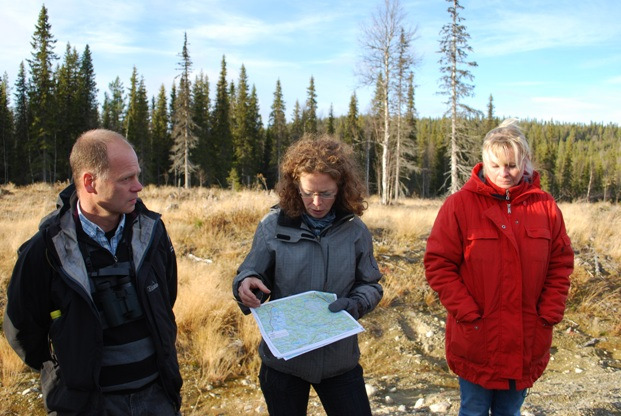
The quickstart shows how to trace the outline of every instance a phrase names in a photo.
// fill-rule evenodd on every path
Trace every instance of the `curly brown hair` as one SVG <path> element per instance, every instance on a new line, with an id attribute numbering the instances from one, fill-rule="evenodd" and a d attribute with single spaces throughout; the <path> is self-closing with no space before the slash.
<path id="1" fill-rule="evenodd" d="M 328 175 L 338 184 L 338 190 L 334 206 L 337 209 L 353 213 L 360 217 L 368 205 L 365 200 L 366 188 L 361 178 L 360 171 L 354 157 L 351 147 L 345 143 L 329 135 L 324 135 L 317 137 L 305 133 L 302 138 L 290 146 L 285 153 L 281 166 L 281 178 L 277 185 L 277 190 L 279 197 L 279 206 L 288 216 L 295 217 L 300 216 L 306 209 L 299 193 L 299 183 L 301 175 L 307 173 L 323 173 Z"/>

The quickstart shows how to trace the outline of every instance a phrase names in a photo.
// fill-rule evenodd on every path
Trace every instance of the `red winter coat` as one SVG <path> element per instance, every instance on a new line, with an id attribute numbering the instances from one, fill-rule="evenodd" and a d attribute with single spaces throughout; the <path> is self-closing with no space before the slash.
<path id="1" fill-rule="evenodd" d="M 482 163 L 472 170 L 472 176 L 460 191 L 448 197 L 439 212 L 428 240 L 424 261 L 427 280 L 448 312 L 445 343 L 448 366 L 460 377 L 489 389 L 508 389 L 510 380 L 516 380 L 516 389 L 529 388 L 541 376 L 549 360 L 553 326 L 562 320 L 570 284 L 569 277 L 573 270 L 573 253 L 561 213 L 552 196 L 540 189 L 539 175 L 536 171 L 529 181 L 510 189 L 508 195 L 498 195 L 496 190 L 482 180 Z"/>

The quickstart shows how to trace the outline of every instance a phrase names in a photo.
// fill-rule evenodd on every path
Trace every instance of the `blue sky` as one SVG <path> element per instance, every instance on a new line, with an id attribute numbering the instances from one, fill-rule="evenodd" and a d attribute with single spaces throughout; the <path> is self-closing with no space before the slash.
<path id="1" fill-rule="evenodd" d="M 232 0 L 228 1 L 214 0 L 105 0 L 49 0 L 45 3 L 56 42 L 56 54 L 62 57 L 68 42 L 82 54 L 85 44 L 90 45 L 100 98 L 117 75 L 127 88 L 134 65 L 144 80 L 150 97 L 156 95 L 162 83 L 168 93 L 176 74 L 185 31 L 196 76 L 201 70 L 209 77 L 212 94 L 218 78 L 222 56 L 226 57 L 229 80 L 237 81 L 241 64 L 245 66 L 250 83 L 256 85 L 263 121 L 267 125 L 277 78 L 281 80 L 288 120 L 297 99 L 302 105 L 306 99 L 310 77 L 314 76 L 319 116 L 326 117 L 332 104 L 336 116 L 346 114 L 351 94 L 356 91 L 361 112 L 368 109 L 372 88 L 361 85 L 355 73 L 362 51 L 359 41 L 362 25 L 369 24 L 371 16 L 384 0 Z M 463 16 L 473 50 L 468 57 L 479 65 L 472 69 L 476 95 L 464 102 L 485 112 L 491 93 L 497 116 L 586 123 L 597 122 L 621 124 L 621 0 L 461 0 Z M 405 23 L 417 32 L 413 46 L 420 63 L 415 67 L 416 105 L 420 117 L 439 117 L 446 111 L 445 96 L 438 95 L 440 30 L 449 20 L 446 0 L 400 0 L 406 15 Z M 20 62 L 31 58 L 31 41 L 42 2 L 34 0 L 0 0 L 0 74 L 6 72 L 13 87 Z"/>

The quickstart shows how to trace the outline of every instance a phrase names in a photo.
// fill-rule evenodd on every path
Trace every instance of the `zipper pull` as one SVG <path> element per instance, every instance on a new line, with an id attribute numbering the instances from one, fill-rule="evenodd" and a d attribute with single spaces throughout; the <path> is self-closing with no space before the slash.
<path id="1" fill-rule="evenodd" d="M 507 202 L 507 210 L 508 214 L 511 214 L 511 209 L 510 196 L 509 189 L 508 191 L 507 189 L 505 198 Z"/>

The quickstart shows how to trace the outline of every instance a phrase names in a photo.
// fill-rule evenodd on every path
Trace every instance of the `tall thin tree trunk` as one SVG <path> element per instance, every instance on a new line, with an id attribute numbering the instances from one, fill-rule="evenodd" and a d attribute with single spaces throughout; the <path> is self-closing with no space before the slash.
<path id="1" fill-rule="evenodd" d="M 590 197 L 591 193 L 592 185 L 594 174 L 593 164 L 591 161 L 590 166 L 590 172 L 588 185 L 587 190 L 587 197 L 586 195 L 587 202 L 590 202 Z"/>
<path id="2" fill-rule="evenodd" d="M 389 203 L 389 192 L 388 188 L 389 182 L 388 166 L 389 156 L 389 139 L 390 135 L 389 126 L 389 119 L 390 115 L 389 110 L 389 95 L 390 77 L 388 69 L 389 67 L 389 56 L 387 53 L 384 58 L 385 62 L 386 73 L 384 83 L 384 95 L 383 99 L 384 103 L 384 137 L 382 143 L 382 185 L 381 202 L 384 206 Z"/>
<path id="3" fill-rule="evenodd" d="M 397 123 L 397 135 L 395 153 L 395 171 L 394 194 L 394 202 L 398 201 L 399 197 L 400 172 L 400 155 L 401 133 L 401 117 L 400 110 L 398 110 Z"/>
<path id="4" fill-rule="evenodd" d="M 451 180 L 450 193 L 453 194 L 459 190 L 458 163 L 457 123 L 457 42 L 456 35 L 453 33 L 452 52 L 451 91 L 452 96 L 451 97 Z M 453 20 L 454 25 L 457 23 L 454 15 Z"/>
<path id="5" fill-rule="evenodd" d="M 370 150 L 371 146 L 370 141 L 370 135 L 366 133 L 365 154 L 365 180 L 367 193 L 370 193 L 370 188 L 369 184 L 370 180 Z"/>
<path id="6" fill-rule="evenodd" d="M 184 187 L 185 189 L 189 189 L 190 176 L 189 165 L 189 136 L 188 129 L 187 125 L 185 129 L 184 152 L 184 182 L 185 180 Z"/>

